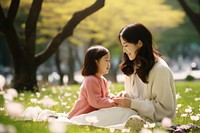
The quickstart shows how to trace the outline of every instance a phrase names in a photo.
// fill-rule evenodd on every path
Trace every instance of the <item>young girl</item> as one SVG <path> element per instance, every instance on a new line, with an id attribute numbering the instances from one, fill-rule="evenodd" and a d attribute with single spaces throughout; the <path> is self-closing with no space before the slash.
<path id="1" fill-rule="evenodd" d="M 107 81 L 103 76 L 103 75 L 108 73 L 110 68 L 110 55 L 109 51 L 105 47 L 97 45 L 98 46 L 93 46 L 88 49 L 85 56 L 84 63 L 82 70 L 82 75 L 85 76 L 84 80 L 80 88 L 80 95 L 74 106 L 71 111 L 66 115 L 69 119 L 75 116 L 88 113 L 102 108 L 106 108 L 114 106 L 116 106 L 116 103 L 111 99 L 113 98 L 109 92 L 108 91 L 108 85 Z"/>

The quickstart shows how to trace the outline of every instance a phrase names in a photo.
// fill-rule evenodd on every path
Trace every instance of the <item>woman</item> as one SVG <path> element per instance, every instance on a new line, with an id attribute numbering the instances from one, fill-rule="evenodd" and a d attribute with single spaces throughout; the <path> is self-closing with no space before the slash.
<path id="1" fill-rule="evenodd" d="M 156 122 L 160 122 L 165 117 L 171 118 L 173 120 L 175 115 L 176 107 L 176 96 L 173 76 L 171 71 L 165 61 L 161 58 L 159 53 L 154 49 L 152 40 L 152 36 L 150 32 L 144 25 L 137 23 L 133 24 L 123 27 L 119 34 L 119 39 L 123 49 L 124 55 L 124 61 L 120 65 L 122 72 L 126 75 L 125 80 L 125 92 L 119 93 L 119 98 L 113 99 L 120 107 L 131 108 L 137 111 L 142 118 L 152 121 Z"/>
<path id="2" fill-rule="evenodd" d="M 156 122 L 160 122 L 163 118 L 167 117 L 173 120 L 175 115 L 176 105 L 176 97 L 175 90 L 174 81 L 171 70 L 163 59 L 161 58 L 159 53 L 154 49 L 152 40 L 152 36 L 149 30 L 143 25 L 139 23 L 135 23 L 126 26 L 122 28 L 119 34 L 119 40 L 122 46 L 124 55 L 124 59 L 120 66 L 121 70 L 125 75 L 125 92 L 120 92 L 117 97 L 113 99 L 118 105 L 118 107 L 114 107 L 103 109 L 86 114 L 80 117 L 74 118 L 75 121 L 85 125 L 86 121 L 85 122 L 86 117 L 95 116 L 101 119 L 93 126 L 109 127 L 121 129 L 125 127 L 137 127 L 141 128 L 145 121 Z"/>

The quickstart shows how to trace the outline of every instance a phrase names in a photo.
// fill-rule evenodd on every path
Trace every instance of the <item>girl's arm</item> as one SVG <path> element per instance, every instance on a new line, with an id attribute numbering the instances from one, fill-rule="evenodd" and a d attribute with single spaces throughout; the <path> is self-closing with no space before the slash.
<path id="1" fill-rule="evenodd" d="M 100 83 L 95 77 L 91 77 L 85 80 L 84 88 L 86 88 L 86 96 L 89 104 L 93 107 L 98 109 L 102 108 L 106 108 L 114 106 L 116 106 L 116 104 L 112 99 L 107 96 L 108 92 L 106 91 L 108 91 L 106 86 L 101 84 Z"/>

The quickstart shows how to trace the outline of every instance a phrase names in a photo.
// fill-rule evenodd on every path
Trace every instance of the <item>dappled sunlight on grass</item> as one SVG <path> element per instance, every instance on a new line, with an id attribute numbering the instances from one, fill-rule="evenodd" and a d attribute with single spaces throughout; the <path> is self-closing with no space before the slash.
<path id="1" fill-rule="evenodd" d="M 49 128 L 48 122 L 41 122 L 37 121 L 37 115 L 35 115 L 36 118 L 33 118 L 30 120 L 23 121 L 15 118 L 19 115 L 16 113 L 20 113 L 23 111 L 16 109 L 22 106 L 26 109 L 29 107 L 38 107 L 42 109 L 42 110 L 47 109 L 54 112 L 61 113 L 65 114 L 71 110 L 76 99 L 78 98 L 80 85 L 73 85 L 67 86 L 54 86 L 44 87 L 40 88 L 40 92 L 31 93 L 27 92 L 16 94 L 16 92 L 12 90 L 8 90 L 3 93 L 5 94 L 0 95 L 0 117 L 1 115 L 0 123 L 6 131 L 11 130 L 14 132 L 18 132 L 22 133 L 29 132 L 52 132 L 57 129 L 52 127 L 54 126 L 49 126 L 52 128 Z M 175 125 L 193 123 L 200 126 L 200 119 L 199 121 L 200 115 L 200 82 L 177 82 L 176 85 L 177 96 L 176 94 L 177 102 L 177 111 L 175 120 L 171 124 Z M 125 131 L 121 131 L 112 129 L 108 129 L 98 128 L 91 126 L 78 126 L 72 125 L 68 126 L 58 125 L 55 127 L 60 127 L 60 130 L 64 132 L 107 132 L 130 132 L 130 130 Z M 118 92 L 123 90 L 123 84 L 116 84 L 110 83 L 110 92 L 114 94 L 114 96 Z M 98 120 L 94 118 L 87 118 L 92 123 L 98 122 Z M 16 117 L 13 117 L 13 108 L 7 108 L 9 102 L 11 106 L 15 108 L 14 115 Z M 165 126 L 170 126 L 170 122 L 166 119 Z M 144 127 L 143 131 L 149 130 L 149 127 Z M 163 128 L 158 128 L 159 130 Z M 61 130 L 62 126 L 63 130 Z M 153 129 L 157 130 L 157 128 Z"/>
<path id="2" fill-rule="evenodd" d="M 177 99 L 177 110 L 176 117 L 174 123 L 177 124 L 183 124 L 194 123 L 200 125 L 200 121 L 198 120 L 197 120 L 200 116 L 200 94 L 200 82 L 179 82 L 177 83 L 176 84 L 177 88 L 177 92 L 180 96 L 178 97 L 181 97 Z M 193 118 L 197 117 L 196 118 L 196 119 Z"/>

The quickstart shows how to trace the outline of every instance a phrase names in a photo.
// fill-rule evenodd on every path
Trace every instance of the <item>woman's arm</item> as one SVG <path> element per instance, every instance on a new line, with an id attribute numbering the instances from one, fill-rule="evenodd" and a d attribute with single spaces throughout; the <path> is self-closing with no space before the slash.
<path id="1" fill-rule="evenodd" d="M 171 71 L 166 67 L 162 67 L 160 70 L 160 68 L 155 71 L 152 71 L 149 76 L 149 81 L 146 92 L 147 96 L 146 100 L 136 99 L 132 99 L 131 102 L 131 108 L 132 108 L 139 112 L 138 113 L 151 119 L 155 121 L 161 121 L 164 117 L 168 117 L 172 119 L 173 119 L 175 114 L 176 108 L 176 102 L 175 91 L 174 80 Z"/>
<path id="2" fill-rule="evenodd" d="M 132 99 L 131 99 L 127 97 L 120 97 L 113 99 L 120 107 L 131 108 L 135 110 L 142 116 L 148 117 L 154 121 L 161 121 L 164 117 L 168 117 L 172 119 L 173 119 L 175 114 L 176 104 L 175 90 L 173 77 L 171 71 L 167 68 L 169 67 L 164 68 L 160 69 L 158 69 L 149 75 L 149 82 L 147 88 L 144 90 L 146 94 L 145 99 L 138 98 Z"/>

